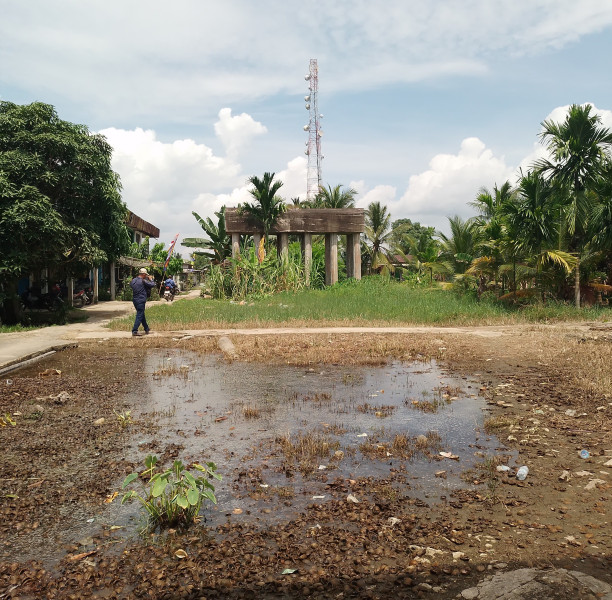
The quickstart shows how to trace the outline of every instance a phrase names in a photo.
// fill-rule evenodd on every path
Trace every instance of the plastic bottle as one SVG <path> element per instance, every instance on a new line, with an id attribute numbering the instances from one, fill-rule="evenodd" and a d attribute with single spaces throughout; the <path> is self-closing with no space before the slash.
<path id="1" fill-rule="evenodd" d="M 590 453 L 586 450 L 584 449 L 580 451 L 580 457 L 583 459 L 587 459 L 590 457 Z"/>
<path id="2" fill-rule="evenodd" d="M 518 470 L 516 476 L 517 479 L 521 481 L 525 480 L 529 471 L 527 466 L 521 466 Z"/>

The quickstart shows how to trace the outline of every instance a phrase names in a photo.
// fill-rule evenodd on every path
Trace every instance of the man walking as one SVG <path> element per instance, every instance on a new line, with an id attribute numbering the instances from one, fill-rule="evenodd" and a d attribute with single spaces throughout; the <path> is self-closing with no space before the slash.
<path id="1" fill-rule="evenodd" d="M 151 289 L 156 287 L 156 283 L 144 268 L 141 268 L 138 275 L 130 283 L 133 293 L 133 303 L 136 310 L 136 316 L 132 331 L 132 336 L 138 336 L 142 335 L 138 330 L 142 323 L 146 334 L 151 333 L 145 317 L 145 306 L 147 298 Z"/>

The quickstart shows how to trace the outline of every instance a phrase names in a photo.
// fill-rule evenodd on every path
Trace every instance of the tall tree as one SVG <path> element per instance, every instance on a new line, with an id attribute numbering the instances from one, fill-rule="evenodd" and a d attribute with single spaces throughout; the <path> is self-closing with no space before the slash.
<path id="1" fill-rule="evenodd" d="M 314 207 L 319 208 L 352 208 L 355 204 L 355 196 L 357 195 L 357 191 L 352 188 L 342 190 L 342 185 L 336 185 L 333 189 L 330 184 L 326 187 L 320 186 L 314 201 Z"/>
<path id="2" fill-rule="evenodd" d="M 52 106 L 37 102 L 23 106 L 2 100 L 0 104 L 0 249 L 0 283 L 7 297 L 15 291 L 17 279 L 28 272 L 48 267 L 62 267 L 75 271 L 85 265 L 93 265 L 114 259 L 129 249 L 129 235 L 125 223 L 127 210 L 121 199 L 119 177 L 111 168 L 112 149 L 103 136 L 89 133 L 87 127 L 61 120 Z M 5 313 L 4 318 L 16 317 Z"/>
<path id="3" fill-rule="evenodd" d="M 590 207 L 588 191 L 592 189 L 605 169 L 612 145 L 612 131 L 601 125 L 600 115 L 591 114 L 592 105 L 581 105 L 572 104 L 569 108 L 566 118 L 561 124 L 549 120 L 543 122 L 540 137 L 551 156 L 535 163 L 535 168 L 554 181 L 562 194 L 561 212 L 563 219 L 562 224 L 567 234 L 566 246 L 569 251 L 575 253 L 578 258 L 575 268 L 575 305 L 580 308 L 580 257 L 587 240 L 588 218 Z"/>
<path id="4" fill-rule="evenodd" d="M 535 262 L 537 283 L 541 286 L 541 273 L 543 268 L 548 265 L 554 265 L 562 268 L 569 273 L 575 264 L 575 260 L 569 254 L 555 248 L 558 237 L 558 221 L 555 217 L 558 211 L 556 200 L 557 189 L 551 181 L 544 178 L 542 174 L 534 170 L 522 176 L 517 187 L 516 193 L 511 202 L 506 203 L 504 210 L 507 222 L 509 234 L 513 241 L 513 256 L 522 255 L 531 261 Z"/>
<path id="5" fill-rule="evenodd" d="M 478 235 L 477 252 L 480 256 L 478 267 L 481 277 L 485 274 L 493 279 L 495 290 L 497 286 L 499 268 L 506 262 L 508 247 L 504 215 L 505 207 L 512 199 L 514 194 L 510 181 L 506 181 L 499 188 L 496 183 L 491 191 L 484 187 L 480 189 L 476 199 L 469 204 L 478 210 L 478 214 L 474 219 L 475 226 Z"/>
<path id="6" fill-rule="evenodd" d="M 393 265 L 391 260 L 385 247 L 391 236 L 391 216 L 386 206 L 382 206 L 380 202 L 376 201 L 369 204 L 366 210 L 365 221 L 365 234 L 370 251 L 370 260 L 371 268 L 375 270 L 381 269 L 393 272 Z"/>
<path id="7" fill-rule="evenodd" d="M 442 257 L 447 263 L 450 270 L 457 274 L 464 274 L 475 257 L 478 238 L 478 234 L 475 221 L 471 219 L 464 220 L 460 217 L 456 215 L 452 217 L 447 217 L 450 228 L 450 236 L 443 233 L 438 234 L 443 250 Z"/>
<path id="8" fill-rule="evenodd" d="M 184 238 L 181 243 L 185 247 L 206 249 L 204 252 L 195 252 L 194 254 L 200 256 L 206 256 L 217 262 L 221 262 L 226 258 L 231 255 L 231 240 L 225 229 L 225 206 L 222 206 L 220 210 L 214 213 L 218 219 L 216 225 L 209 216 L 205 219 L 195 212 L 191 212 L 209 238 Z"/>
<path id="9" fill-rule="evenodd" d="M 284 201 L 277 193 L 284 183 L 280 181 L 274 181 L 275 174 L 266 172 L 261 179 L 256 176 L 251 176 L 248 181 L 254 186 L 249 191 L 256 202 L 244 202 L 240 207 L 241 211 L 245 212 L 255 218 L 261 225 L 263 229 L 266 242 L 268 241 L 270 231 L 278 219 L 286 211 L 286 205 Z"/>

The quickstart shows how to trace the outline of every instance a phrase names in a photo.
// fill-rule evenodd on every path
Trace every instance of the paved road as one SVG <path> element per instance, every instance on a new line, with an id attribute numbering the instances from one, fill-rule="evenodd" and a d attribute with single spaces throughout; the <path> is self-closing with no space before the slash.
<path id="1" fill-rule="evenodd" d="M 29 331 L 6 333 L 0 334 L 0 373 L 12 365 L 53 350 L 76 344 L 79 340 L 106 337 L 128 337 L 132 334 L 129 329 L 124 332 L 112 332 L 104 327 L 111 321 L 116 318 L 136 313 L 132 302 L 118 301 L 111 301 L 85 307 L 80 309 L 90 317 L 85 322 L 59 326 L 46 327 Z M 199 297 L 199 290 L 193 290 L 186 295 L 179 297 L 175 301 Z M 148 306 L 165 303 L 164 300 L 149 302 Z"/>

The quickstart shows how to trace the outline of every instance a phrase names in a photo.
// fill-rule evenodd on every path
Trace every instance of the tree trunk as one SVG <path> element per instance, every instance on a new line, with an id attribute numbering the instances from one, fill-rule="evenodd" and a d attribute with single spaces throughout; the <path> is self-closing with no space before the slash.
<path id="1" fill-rule="evenodd" d="M 575 305 L 578 310 L 581 306 L 580 301 L 580 259 L 578 258 L 575 269 Z"/>

